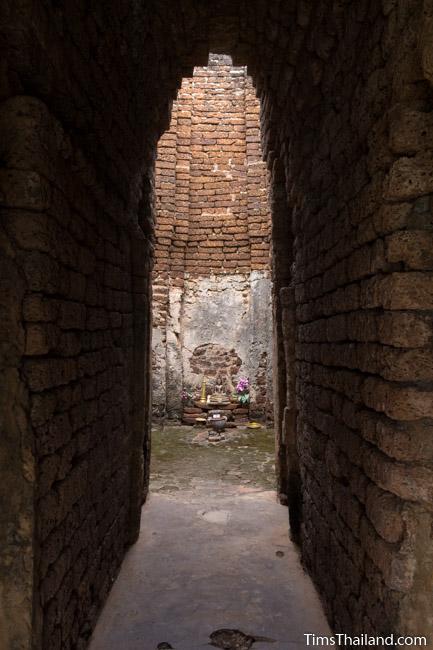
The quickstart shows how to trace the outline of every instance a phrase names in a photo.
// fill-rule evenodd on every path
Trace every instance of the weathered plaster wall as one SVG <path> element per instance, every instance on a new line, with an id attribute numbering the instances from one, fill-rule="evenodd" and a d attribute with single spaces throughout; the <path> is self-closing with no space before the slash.
<path id="1" fill-rule="evenodd" d="M 182 330 L 183 334 L 182 343 L 186 351 L 183 378 L 186 383 L 199 386 L 201 381 L 201 373 L 194 372 L 191 362 L 192 353 L 198 347 L 211 342 L 229 350 L 234 350 L 241 360 L 242 365 L 234 376 L 241 374 L 253 378 L 259 377 L 262 355 L 267 354 L 271 360 L 272 331 L 271 324 L 271 281 L 269 276 L 258 270 L 248 274 L 224 275 L 205 278 L 192 278 L 185 281 Z M 253 381 L 251 397 L 255 404 L 260 397 L 259 392 L 264 389 Z M 267 394 L 272 391 L 270 376 L 271 362 L 266 363 L 268 374 L 264 388 Z"/>
<path id="2" fill-rule="evenodd" d="M 153 408 L 155 414 L 179 415 L 181 411 L 180 391 L 182 386 L 198 389 L 204 376 L 212 383 L 219 373 L 233 389 L 239 376 L 249 376 L 252 387 L 252 406 L 256 413 L 272 417 L 272 390 L 271 379 L 272 357 L 270 252 L 269 247 L 270 214 L 267 204 L 267 177 L 259 143 L 259 104 L 245 67 L 233 67 L 228 56 L 211 55 L 207 68 L 197 68 L 192 78 L 184 80 L 174 106 L 171 127 L 160 141 L 156 166 L 156 183 L 157 193 L 155 267 L 153 283 L 154 326 L 153 331 Z M 219 351 L 213 346 L 213 355 L 206 354 L 207 364 L 191 365 L 191 356 L 203 345 L 224 347 Z M 241 367 L 223 362 L 223 350 L 239 355 Z"/>
<path id="3" fill-rule="evenodd" d="M 251 401 L 256 412 L 269 413 L 269 397 L 272 393 L 271 362 L 272 357 L 271 282 L 269 275 L 256 271 L 249 274 L 226 275 L 186 278 L 182 292 L 175 288 L 169 292 L 170 302 L 169 325 L 166 329 L 167 342 L 162 351 L 162 365 L 165 371 L 165 385 L 158 387 L 158 376 L 154 382 L 154 390 L 161 390 L 160 397 L 167 406 L 169 414 L 180 414 L 179 386 L 187 386 L 199 389 L 204 375 L 212 385 L 219 374 L 227 386 L 234 390 L 238 376 L 249 376 L 252 380 Z M 200 347 L 214 345 L 214 353 L 206 355 L 206 363 L 193 363 Z M 223 361 L 223 351 L 231 352 L 240 359 L 241 365 Z M 158 364 L 158 356 L 153 363 Z"/>

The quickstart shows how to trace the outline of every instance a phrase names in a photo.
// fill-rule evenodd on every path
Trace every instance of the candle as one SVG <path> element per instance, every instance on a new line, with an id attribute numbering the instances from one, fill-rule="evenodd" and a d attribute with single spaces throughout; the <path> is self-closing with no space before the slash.
<path id="1" fill-rule="evenodd" d="M 201 395 L 200 402 L 202 403 L 206 403 L 206 381 L 204 377 L 203 378 L 201 390 Z"/>

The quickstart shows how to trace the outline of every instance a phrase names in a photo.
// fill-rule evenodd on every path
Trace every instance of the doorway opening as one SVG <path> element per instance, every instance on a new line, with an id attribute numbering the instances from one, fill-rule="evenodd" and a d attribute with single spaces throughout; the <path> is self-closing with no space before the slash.
<path id="1" fill-rule="evenodd" d="M 277 336 L 277 371 L 273 371 L 274 314 L 281 330 L 282 308 L 276 298 L 283 289 L 287 292 L 288 278 L 278 269 L 278 284 L 272 278 L 271 255 L 284 265 L 283 225 L 286 203 L 278 198 L 284 186 L 281 174 L 272 194 L 272 212 L 279 211 L 279 221 L 271 233 L 271 204 L 268 199 L 268 171 L 262 157 L 260 142 L 259 102 L 245 67 L 234 67 L 229 56 L 210 54 L 208 66 L 195 69 L 193 77 L 184 80 L 173 108 L 170 128 L 160 139 L 156 164 L 155 262 L 153 276 L 153 416 L 149 498 L 143 512 L 141 533 L 113 590 L 111 607 L 120 623 L 114 630 L 113 619 L 104 609 L 90 650 L 106 650 L 114 640 L 118 648 L 132 632 L 150 647 L 184 650 L 210 643 L 216 647 L 247 650 L 256 641 L 282 648 L 295 639 L 301 642 L 304 627 L 323 635 L 329 632 L 317 595 L 301 568 L 297 552 L 289 539 L 287 510 L 277 501 L 276 458 L 286 458 L 282 425 L 287 406 L 283 399 L 290 390 L 277 391 L 277 434 L 274 428 L 273 381 L 283 381 L 287 357 L 281 336 Z M 130 624 L 130 605 L 145 600 L 148 606 Z M 280 237 L 281 251 L 271 243 L 276 232 Z M 278 459 L 277 469 L 283 475 L 288 467 Z M 146 580 L 135 579 L 136 573 L 146 575 Z"/>
<path id="2" fill-rule="evenodd" d="M 194 415 L 193 411 L 184 410 L 181 397 L 200 396 L 204 377 L 209 392 L 219 386 L 228 394 L 234 393 L 240 377 L 249 378 L 252 416 L 272 420 L 272 327 L 270 245 L 270 214 L 268 202 L 267 172 L 260 148 L 259 103 L 246 67 L 234 67 L 229 56 L 210 54 L 208 67 L 195 68 L 194 76 L 184 80 L 173 108 L 171 126 L 160 140 L 156 165 L 156 239 L 153 283 L 153 411 L 155 415 L 179 418 Z"/>
<path id="3" fill-rule="evenodd" d="M 272 335 L 271 220 L 268 196 L 268 176 L 260 145 L 260 105 L 246 67 L 233 66 L 230 56 L 210 53 L 207 67 L 195 68 L 193 77 L 184 79 L 173 107 L 171 125 L 159 142 L 155 179 L 156 196 L 155 263 L 153 278 L 153 389 L 152 408 L 154 417 L 153 444 L 154 467 L 158 482 L 164 475 L 164 461 L 179 453 L 186 463 L 188 445 L 230 444 L 230 449 L 249 448 L 262 470 L 254 473 L 262 476 L 257 485 L 274 486 Z M 235 459 L 228 475 L 249 483 L 254 461 L 247 453 L 238 455 L 245 474 Z M 212 466 L 225 475 L 226 462 L 211 461 Z M 179 480 L 184 481 L 187 473 L 184 464 Z M 198 470 L 193 453 L 192 474 Z M 169 475 L 172 484 L 174 467 L 170 467 Z M 212 425 L 211 418 L 224 420 Z M 177 424 L 185 425 L 186 429 L 176 429 Z"/>

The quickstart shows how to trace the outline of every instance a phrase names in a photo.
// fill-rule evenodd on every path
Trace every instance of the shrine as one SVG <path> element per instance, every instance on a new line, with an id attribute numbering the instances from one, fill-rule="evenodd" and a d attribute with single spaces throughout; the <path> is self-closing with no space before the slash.
<path id="1" fill-rule="evenodd" d="M 188 425 L 196 424 L 210 426 L 217 420 L 225 422 L 225 427 L 229 428 L 249 425 L 250 411 L 250 402 L 249 383 L 248 379 L 242 378 L 238 381 L 235 392 L 225 392 L 223 383 L 218 376 L 214 386 L 214 390 L 210 393 L 205 379 L 203 379 L 200 396 L 183 391 L 183 398 L 182 423 Z"/>

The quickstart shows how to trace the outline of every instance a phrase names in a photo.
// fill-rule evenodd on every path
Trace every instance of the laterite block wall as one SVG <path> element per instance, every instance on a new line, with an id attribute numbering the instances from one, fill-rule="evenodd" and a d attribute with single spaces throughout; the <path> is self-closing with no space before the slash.
<path id="1" fill-rule="evenodd" d="M 277 416 L 281 438 L 279 457 L 283 469 L 281 487 L 288 495 L 294 534 L 300 542 L 304 561 L 322 593 L 330 619 L 339 631 L 427 633 L 433 628 L 430 594 L 433 586 L 431 533 L 433 492 L 432 384 L 432 283 L 433 101 L 431 83 L 431 14 L 418 3 L 361 3 L 345 8 L 334 3 L 321 3 L 305 15 L 299 5 L 297 19 L 306 32 L 292 31 L 288 41 L 300 45 L 280 67 L 262 95 L 264 132 L 269 151 L 280 153 L 268 159 L 273 171 L 274 255 L 276 259 L 275 298 L 279 364 Z M 283 99 L 282 78 L 291 78 Z"/>
<path id="2" fill-rule="evenodd" d="M 85 632 L 107 594 L 121 562 L 126 545 L 134 539 L 136 523 L 131 525 L 131 485 L 143 482 L 143 458 L 131 461 L 136 416 L 143 420 L 144 398 L 136 388 L 144 385 L 133 359 L 141 354 L 143 335 L 135 332 L 140 300 L 147 301 L 146 269 L 134 270 L 134 255 L 146 252 L 146 242 L 132 222 L 127 229 L 117 221 L 119 205 L 99 203 L 91 194 L 82 190 L 83 175 L 70 173 L 72 168 L 85 162 L 43 103 L 29 97 L 17 97 L 1 105 L 0 126 L 10 126 L 3 151 L 8 165 L 1 173 L 2 234 L 11 264 L 18 269 L 12 296 L 18 300 L 5 325 L 15 330 L 22 355 L 19 372 L 7 375 L 10 402 L 5 407 L 21 412 L 17 434 L 26 438 L 24 454 L 28 482 L 38 479 L 29 495 L 16 480 L 18 456 L 10 459 L 11 464 L 2 480 L 10 481 L 23 505 L 21 528 L 23 552 L 34 564 L 33 587 L 36 592 L 33 614 L 45 648 L 64 648 L 65 639 Z M 32 521 L 30 504 L 23 501 L 31 495 L 37 516 Z M 15 566 L 15 578 L 19 585 L 19 572 Z"/>

